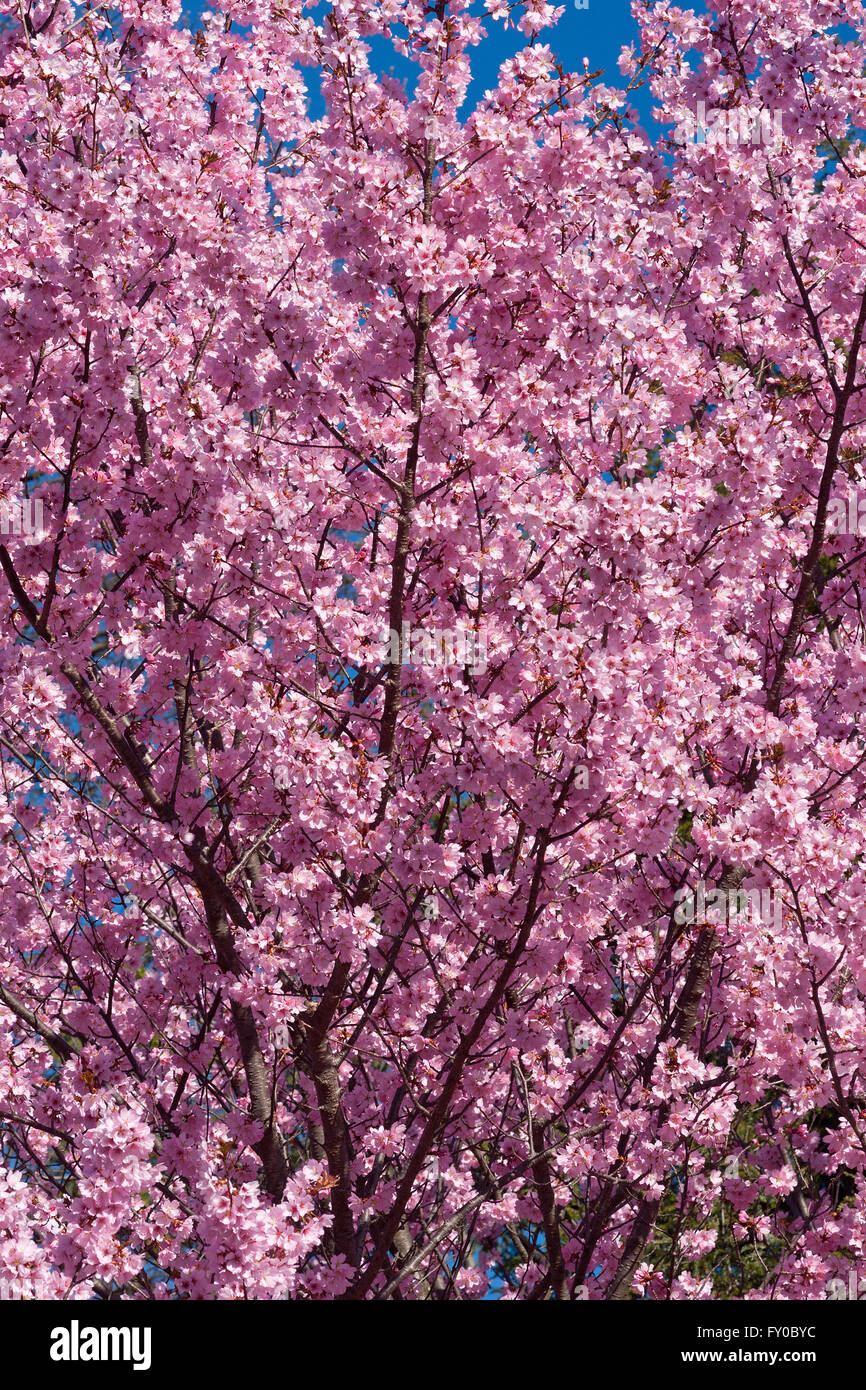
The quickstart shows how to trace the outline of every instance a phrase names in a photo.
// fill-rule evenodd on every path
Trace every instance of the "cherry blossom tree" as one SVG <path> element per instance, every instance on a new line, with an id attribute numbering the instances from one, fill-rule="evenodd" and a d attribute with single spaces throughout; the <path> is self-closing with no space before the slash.
<path id="1" fill-rule="evenodd" d="M 866 102 L 860 0 L 737 0 L 708 15 L 637 0 L 641 47 L 622 56 L 622 90 L 555 57 L 557 10 L 540 0 L 334 0 L 325 13 L 299 0 L 226 0 L 184 30 L 178 0 L 15 0 L 0 24 L 0 496 L 43 523 L 1 537 L 0 1263 L 8 1297 L 265 1299 L 820 1298 L 863 1257 L 866 1234 L 866 1076 L 864 626 L 857 487 L 866 491 L 866 156 L 856 125 Z M 465 101 L 476 50 L 501 23 L 516 24 L 527 41 L 473 108 Z M 628 103 L 648 83 L 665 134 L 649 138 Z M 437 661 L 402 640 L 406 632 L 450 635 Z M 410 84 L 381 75 L 383 44 L 412 64 Z"/>

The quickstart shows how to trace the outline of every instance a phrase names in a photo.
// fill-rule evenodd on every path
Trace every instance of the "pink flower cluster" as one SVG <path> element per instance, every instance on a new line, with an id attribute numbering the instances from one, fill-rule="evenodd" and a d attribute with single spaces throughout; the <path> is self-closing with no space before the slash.
<path id="1" fill-rule="evenodd" d="M 333 0 L 326 18 L 299 0 L 222 0 L 193 31 L 179 27 L 180 0 L 123 0 L 111 7 L 24 0 L 0 24 L 0 495 L 37 497 L 46 523 L 39 535 L 0 537 L 0 1289 L 11 1297 L 280 1299 L 503 1298 L 818 1298 L 863 1255 L 866 1238 L 866 912 L 863 555 L 857 535 L 827 524 L 830 499 L 865 483 L 866 158 L 850 127 L 866 98 L 863 7 L 852 0 L 746 0 L 713 17 L 638 0 L 642 52 L 622 55 L 628 81 L 646 81 L 670 125 L 698 107 L 782 112 L 774 144 L 652 141 L 635 123 L 627 92 L 561 68 L 543 34 L 562 6 L 467 0 Z M 402 663 L 382 651 L 382 631 L 484 631 L 485 664 Z M 528 39 L 474 106 L 465 106 L 475 49 L 503 22 Z M 710 893 L 772 894 L 773 915 L 676 913 L 700 883 Z M 414 64 L 411 91 L 372 65 L 384 43 Z"/>

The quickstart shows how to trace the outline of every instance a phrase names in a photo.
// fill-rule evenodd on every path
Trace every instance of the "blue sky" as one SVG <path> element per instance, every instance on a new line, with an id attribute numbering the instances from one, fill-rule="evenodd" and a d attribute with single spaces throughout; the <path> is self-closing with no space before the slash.
<path id="1" fill-rule="evenodd" d="M 575 0 L 565 0 L 565 13 L 556 28 L 541 32 L 540 41 L 550 44 L 566 69 L 581 71 L 583 57 L 588 58 L 591 71 L 603 69 L 605 80 L 616 86 L 624 83 L 617 64 L 621 47 L 637 40 L 637 28 L 631 13 L 631 0 L 588 0 L 586 9 L 578 9 Z M 520 31 L 505 31 L 502 23 L 487 20 L 488 39 L 471 55 L 474 77 L 468 100 L 473 105 L 487 88 L 494 85 L 499 65 L 527 43 Z M 392 69 L 396 77 L 403 76 L 410 66 L 396 59 L 388 46 L 382 43 L 374 53 L 374 63 L 378 62 L 385 71 Z M 643 89 L 633 101 L 642 121 L 657 134 L 659 129 L 650 121 L 651 99 Z M 185 10 L 189 22 L 195 23 L 205 6 L 190 2 Z M 700 0 L 694 0 L 693 7 L 702 11 L 706 8 Z"/>

